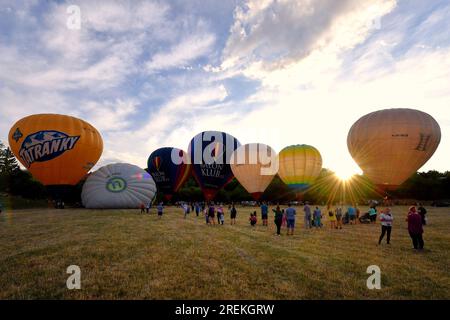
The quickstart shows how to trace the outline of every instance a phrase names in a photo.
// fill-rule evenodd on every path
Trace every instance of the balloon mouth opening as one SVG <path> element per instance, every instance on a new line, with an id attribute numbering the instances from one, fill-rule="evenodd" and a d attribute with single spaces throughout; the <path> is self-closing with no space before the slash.
<path id="1" fill-rule="evenodd" d="M 376 184 L 375 186 L 380 190 L 384 192 L 387 191 L 393 191 L 397 190 L 400 186 L 401 185 L 387 184 Z"/>
<path id="2" fill-rule="evenodd" d="M 253 192 L 255 193 L 251 193 L 251 197 L 252 196 L 255 201 L 256 199 L 256 201 L 260 199 L 263 193 L 264 192 Z"/>
<path id="3" fill-rule="evenodd" d="M 217 192 L 217 190 L 209 189 L 205 189 L 203 192 L 205 200 L 208 201 L 209 201 L 213 200 Z"/>
<path id="4" fill-rule="evenodd" d="M 308 189 L 310 185 L 308 184 L 304 184 L 300 183 L 302 184 L 289 184 L 289 188 L 294 191 L 299 192 L 303 192 Z"/>

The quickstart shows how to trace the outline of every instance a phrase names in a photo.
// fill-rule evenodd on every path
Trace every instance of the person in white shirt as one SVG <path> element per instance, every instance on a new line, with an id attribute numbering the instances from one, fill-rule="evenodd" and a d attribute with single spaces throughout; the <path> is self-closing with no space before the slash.
<path id="1" fill-rule="evenodd" d="M 385 208 L 383 212 L 381 213 L 380 218 L 381 225 L 382 229 L 381 228 L 381 233 L 378 244 L 380 245 L 386 233 L 387 233 L 387 244 L 390 244 L 390 238 L 391 234 L 393 217 L 391 213 L 391 209 L 389 208 Z"/>

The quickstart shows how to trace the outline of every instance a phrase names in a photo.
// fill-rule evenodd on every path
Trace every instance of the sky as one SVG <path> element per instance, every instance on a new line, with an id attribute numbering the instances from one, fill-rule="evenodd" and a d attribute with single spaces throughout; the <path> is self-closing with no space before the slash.
<path id="1" fill-rule="evenodd" d="M 362 172 L 349 155 L 346 142 L 348 131 L 353 123 L 368 112 L 388 108 L 412 108 L 427 112 L 439 122 L 442 133 L 441 143 L 435 154 L 421 170 L 450 170 L 450 2 L 446 0 L 316 0 L 242 1 L 238 0 L 108 1 L 32 1 L 0 0 L 0 140 L 6 144 L 9 129 L 19 118 L 36 113 L 60 113 L 82 118 L 97 128 L 103 137 L 104 150 L 98 166 L 116 162 L 129 162 L 144 168 L 151 152 L 160 147 L 171 146 L 186 150 L 191 138 L 201 131 L 216 130 L 228 132 L 244 143 L 260 142 L 268 144 L 278 152 L 286 146 L 294 144 L 311 144 L 322 153 L 323 166 L 343 174 Z"/>

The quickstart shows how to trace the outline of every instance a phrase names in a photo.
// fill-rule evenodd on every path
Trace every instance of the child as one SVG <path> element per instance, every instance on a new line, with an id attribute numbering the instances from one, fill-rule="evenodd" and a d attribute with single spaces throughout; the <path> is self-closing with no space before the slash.
<path id="1" fill-rule="evenodd" d="M 254 227 L 256 225 L 257 221 L 256 211 L 252 214 L 251 212 L 249 220 L 252 227 Z"/>
<path id="2" fill-rule="evenodd" d="M 223 225 L 224 225 L 224 215 L 223 211 L 222 211 L 218 213 L 220 216 L 220 224 Z"/>

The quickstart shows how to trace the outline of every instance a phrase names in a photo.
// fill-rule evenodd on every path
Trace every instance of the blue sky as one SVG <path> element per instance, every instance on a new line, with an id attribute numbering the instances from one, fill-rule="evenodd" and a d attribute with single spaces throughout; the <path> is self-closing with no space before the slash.
<path id="1" fill-rule="evenodd" d="M 385 0 L 208 1 L 18 1 L 0 0 L 0 139 L 6 143 L 8 130 L 14 122 L 24 116 L 35 113 L 64 113 L 83 118 L 99 129 L 104 139 L 104 153 L 98 165 L 121 161 L 145 167 L 148 155 L 157 147 L 172 146 L 186 149 L 191 138 L 200 131 L 214 129 L 231 133 L 243 143 L 260 142 L 269 144 L 277 151 L 290 144 L 304 143 L 314 145 L 323 154 L 324 166 L 340 172 L 359 172 L 347 150 L 346 135 L 353 122 L 366 113 L 383 108 L 400 107 L 417 108 L 430 114 L 440 123 L 443 139 L 435 155 L 422 169 L 449 170 L 450 152 L 450 5 L 449 1 Z M 80 7 L 81 29 L 69 29 L 66 22 L 73 16 L 66 10 L 71 4 Z"/>

